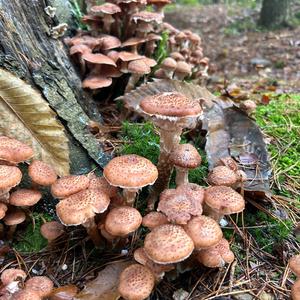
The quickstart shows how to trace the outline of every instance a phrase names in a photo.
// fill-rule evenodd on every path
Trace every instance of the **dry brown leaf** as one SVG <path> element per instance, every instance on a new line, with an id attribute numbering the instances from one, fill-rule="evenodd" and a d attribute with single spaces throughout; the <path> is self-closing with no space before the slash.
<path id="1" fill-rule="evenodd" d="M 64 131 L 64 127 L 57 121 L 55 113 L 49 106 L 39 93 L 26 83 L 12 74 L 0 68 L 0 134 L 15 138 L 29 145 L 34 149 L 35 155 L 34 159 L 40 159 L 52 165 L 60 176 L 69 174 L 69 155 L 68 140 Z"/>
<path id="2" fill-rule="evenodd" d="M 93 280 L 87 283 L 85 287 L 73 300 L 116 300 L 120 298 L 120 295 L 117 289 L 120 274 L 131 262 L 127 262 L 121 261 L 123 262 L 117 262 L 106 266 L 103 270 L 99 272 L 97 277 Z"/>

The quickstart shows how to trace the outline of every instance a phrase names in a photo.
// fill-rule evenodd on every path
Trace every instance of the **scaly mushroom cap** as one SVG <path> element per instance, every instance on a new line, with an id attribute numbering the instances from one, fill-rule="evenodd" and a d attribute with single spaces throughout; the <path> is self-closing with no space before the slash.
<path id="1" fill-rule="evenodd" d="M 104 177 L 96 177 L 95 174 L 92 178 L 91 176 L 90 179 L 89 189 L 98 189 L 102 191 L 108 195 L 110 197 L 116 197 L 117 195 L 117 188 L 114 186 L 110 185 Z"/>
<path id="2" fill-rule="evenodd" d="M 142 265 L 138 264 L 133 264 L 124 269 L 121 274 L 119 281 L 118 290 L 122 297 L 127 300 L 142 300 L 148 298 L 152 291 L 154 287 L 155 282 L 155 278 L 151 271 L 146 267 Z"/>
<path id="3" fill-rule="evenodd" d="M 203 188 L 197 184 L 193 183 L 185 183 L 180 185 L 175 189 L 179 192 L 187 195 L 187 197 L 195 199 L 195 200 L 192 201 L 199 201 L 201 205 L 204 201 L 204 195 L 205 191 L 204 188 Z"/>
<path id="4" fill-rule="evenodd" d="M 22 178 L 22 174 L 18 167 L 12 166 L 0 165 L 0 189 L 8 189 L 13 187 L 19 184 Z"/>
<path id="5" fill-rule="evenodd" d="M 114 186 L 118 186 L 122 188 L 132 188 L 139 189 L 143 187 L 148 185 L 152 185 L 156 180 L 158 176 L 158 172 L 156 166 L 152 164 L 152 162 L 147 159 L 137 155 L 132 154 L 130 155 L 125 155 L 118 157 L 113 158 L 105 167 L 103 173 L 104 176 L 109 183 Z"/>
<path id="6" fill-rule="evenodd" d="M 202 111 L 201 107 L 198 101 L 190 99 L 183 95 L 177 92 L 163 92 L 165 93 L 160 93 L 153 96 L 147 96 L 140 102 L 140 106 L 143 111 L 144 112 L 150 115 L 174 117 L 178 117 L 191 116 L 199 115 Z"/>
<path id="7" fill-rule="evenodd" d="M 3 271 L 0 278 L 3 285 L 5 286 L 9 284 L 14 281 L 21 281 L 25 280 L 26 276 L 27 276 L 25 272 L 24 271 L 20 269 L 11 268 Z"/>
<path id="8" fill-rule="evenodd" d="M 245 206 L 245 201 L 242 196 L 233 189 L 229 187 L 225 186 L 214 186 L 206 189 L 205 192 L 204 200 L 207 205 L 214 210 L 223 215 L 227 215 L 231 214 L 238 213 L 244 210 Z"/>
<path id="9" fill-rule="evenodd" d="M 235 258 L 234 254 L 230 249 L 229 243 L 226 239 L 222 238 L 218 244 L 210 248 L 202 250 L 199 251 L 197 255 L 197 260 L 205 266 L 211 268 L 224 267 L 225 264 L 233 262 L 234 258 Z"/>
<path id="10" fill-rule="evenodd" d="M 216 221 L 206 216 L 202 216 L 195 217 L 190 220 L 184 228 L 187 234 L 190 236 L 194 243 L 196 249 L 205 249 L 213 246 L 217 244 L 221 239 L 223 235 L 222 231 L 220 227 Z"/>
<path id="11" fill-rule="evenodd" d="M 55 240 L 65 232 L 64 227 L 62 224 L 56 221 L 45 222 L 41 227 L 40 230 L 42 236 L 49 241 Z"/>
<path id="12" fill-rule="evenodd" d="M 109 196 L 105 193 L 100 190 L 94 189 L 87 189 L 89 190 L 84 190 L 70 196 L 60 201 L 56 206 L 56 212 L 59 218 L 63 224 L 67 226 L 74 225 L 79 225 L 85 223 L 89 219 L 94 217 L 96 213 L 103 213 L 107 208 L 110 202 Z"/>
<path id="13" fill-rule="evenodd" d="M 165 224 L 154 228 L 148 235 L 147 233 L 144 243 L 144 249 L 149 258 L 155 262 L 159 264 L 167 264 L 179 262 L 184 260 L 191 255 L 194 249 L 194 244 L 192 240 L 186 233 L 182 227 L 178 225 L 169 224 Z"/>
<path id="14" fill-rule="evenodd" d="M 34 182 L 38 184 L 43 186 L 47 186 L 52 184 L 56 181 L 57 177 L 57 175 L 54 169 L 48 164 L 42 161 L 36 160 L 34 160 L 30 165 L 28 169 L 28 174 L 32 180 Z"/>
<path id="15" fill-rule="evenodd" d="M 197 150 L 193 145 L 189 144 L 181 144 L 177 146 L 176 146 L 171 153 L 170 157 L 170 161 L 176 166 L 186 169 L 193 169 L 198 167 L 201 163 L 201 157 L 199 154 Z"/>
<path id="16" fill-rule="evenodd" d="M 6 204 L 0 202 L 0 220 L 3 219 L 6 213 L 7 209 L 8 209 Z"/>
<path id="17" fill-rule="evenodd" d="M 84 79 L 82 83 L 82 87 L 84 88 L 88 88 L 94 90 L 94 89 L 98 89 L 110 86 L 112 83 L 112 78 L 108 78 L 104 76 L 94 75 L 90 75 Z"/>
<path id="18" fill-rule="evenodd" d="M 51 185 L 51 192 L 54 197 L 59 198 L 64 198 L 83 190 L 87 189 L 89 186 L 89 179 L 87 176 L 83 175 L 70 175 L 72 176 L 68 176 L 62 177 L 55 182 L 55 183 Z"/>
<path id="19" fill-rule="evenodd" d="M 197 198 L 189 197 L 184 193 L 182 193 L 176 189 L 171 190 L 166 190 L 161 193 L 160 197 L 160 201 L 159 201 L 157 210 L 163 212 L 167 217 L 169 222 L 173 222 L 179 224 L 185 224 L 194 216 L 200 216 L 202 213 L 202 209 L 201 202 Z"/>
<path id="20" fill-rule="evenodd" d="M 126 206 L 123 206 L 111 209 L 105 219 L 105 228 L 108 233 L 114 236 L 125 236 L 132 232 L 133 232 L 139 228 L 142 222 L 142 217 L 138 210 L 132 207 Z"/>
<path id="21" fill-rule="evenodd" d="M 291 298 L 294 300 L 300 300 L 300 279 L 298 279 L 298 281 L 297 279 L 292 287 L 291 292 Z"/>
<path id="22" fill-rule="evenodd" d="M 36 204 L 42 197 L 42 195 L 40 191 L 31 189 L 19 189 L 10 194 L 9 202 L 11 205 L 18 206 L 32 206 Z"/>
<path id="23" fill-rule="evenodd" d="M 7 213 L 3 220 L 6 225 L 10 226 L 17 225 L 25 221 L 26 217 L 25 213 L 23 211 L 19 210 L 20 211 L 14 211 Z"/>
<path id="24" fill-rule="evenodd" d="M 33 149 L 27 145 L 13 138 L 11 138 L 4 136 L 0 136 L 0 160 L 4 160 L 10 162 L 19 163 L 25 161 L 29 159 L 33 156 Z"/>
<path id="25" fill-rule="evenodd" d="M 45 276 L 36 276 L 29 279 L 25 282 L 25 290 L 29 290 L 35 292 L 41 297 L 46 297 L 50 295 L 52 290 L 54 286 L 53 282 L 47 277 Z"/>
<path id="26" fill-rule="evenodd" d="M 162 213 L 153 211 L 144 216 L 142 221 L 142 225 L 150 229 L 151 230 L 156 227 L 164 224 L 168 224 L 169 223 L 167 217 L 163 214 Z"/>
<path id="27" fill-rule="evenodd" d="M 238 178 L 235 172 L 229 168 L 225 166 L 217 166 L 211 170 L 208 176 L 208 181 L 211 185 L 220 186 L 232 186 L 237 183 L 238 179 Z"/>
<path id="28" fill-rule="evenodd" d="M 158 13 L 154 12 L 146 11 L 141 11 L 132 15 L 132 19 L 136 24 L 138 21 L 142 21 L 148 23 L 154 22 L 157 24 L 161 24 L 163 19 L 162 15 Z"/>
<path id="29" fill-rule="evenodd" d="M 37 292 L 31 290 L 25 289 L 13 294 L 13 300 L 42 300 L 42 299 Z"/>
<path id="30" fill-rule="evenodd" d="M 300 254 L 299 254 L 297 255 L 296 255 L 290 258 L 289 262 L 289 266 L 292 272 L 298 277 L 300 276 Z"/>
<path id="31" fill-rule="evenodd" d="M 83 59 L 91 63 L 97 64 L 110 65 L 117 67 L 116 66 L 115 62 L 110 58 L 108 56 L 98 53 L 84 53 L 82 56 Z"/>
<path id="32" fill-rule="evenodd" d="M 117 5 L 112 3 L 105 3 L 101 5 L 92 6 L 90 10 L 90 12 L 94 15 L 101 15 L 105 14 L 112 15 L 121 12 L 121 8 Z"/>

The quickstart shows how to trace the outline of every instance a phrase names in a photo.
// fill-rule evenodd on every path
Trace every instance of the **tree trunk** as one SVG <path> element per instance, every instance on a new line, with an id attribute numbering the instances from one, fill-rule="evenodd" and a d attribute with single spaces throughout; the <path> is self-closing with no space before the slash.
<path id="1" fill-rule="evenodd" d="M 70 22 L 72 8 L 68 0 L 28 0 L 24 1 L 16 0 L 0 0 L 0 67 L 5 68 L 30 84 L 41 92 L 50 105 L 56 112 L 70 133 L 70 150 L 74 150 L 73 162 L 84 168 L 84 163 L 80 161 L 79 156 L 87 158 L 88 156 L 82 148 L 101 166 L 105 164 L 106 158 L 98 142 L 89 132 L 87 126 L 91 117 L 97 121 L 101 121 L 101 117 L 91 97 L 81 89 L 81 81 L 69 59 L 67 50 L 60 38 L 54 38 L 53 31 L 54 27 L 63 22 Z M 44 11 L 48 5 L 57 6 L 56 16 L 51 17 Z M 65 20 L 59 20 L 62 16 Z M 75 172 L 79 172 L 75 166 Z"/>
<path id="2" fill-rule="evenodd" d="M 289 10 L 290 0 L 263 0 L 259 23 L 262 26 L 268 28 L 274 28 L 288 24 L 287 23 L 288 16 Z"/>

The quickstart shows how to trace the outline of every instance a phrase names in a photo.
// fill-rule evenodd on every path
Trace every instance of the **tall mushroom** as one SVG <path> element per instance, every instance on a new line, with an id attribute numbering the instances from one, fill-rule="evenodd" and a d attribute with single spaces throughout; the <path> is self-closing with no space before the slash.
<path id="1" fill-rule="evenodd" d="M 20 210 L 15 210 L 17 211 L 9 211 L 6 215 L 3 220 L 5 224 L 5 225 L 9 226 L 9 229 L 7 233 L 7 238 L 8 240 L 12 239 L 18 224 L 20 224 L 25 221 L 26 217 L 25 213 L 24 212 Z"/>

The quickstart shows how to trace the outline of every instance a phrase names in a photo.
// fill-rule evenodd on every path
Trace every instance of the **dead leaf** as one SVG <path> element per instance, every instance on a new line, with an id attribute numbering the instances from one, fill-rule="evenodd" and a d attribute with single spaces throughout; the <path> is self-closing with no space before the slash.
<path id="1" fill-rule="evenodd" d="M 117 289 L 120 274 L 131 262 L 127 262 L 121 261 L 123 262 L 117 262 L 106 266 L 103 270 L 99 272 L 97 278 L 87 283 L 85 287 L 74 299 L 75 300 L 116 300 L 120 298 L 120 295 Z"/>
<path id="2" fill-rule="evenodd" d="M 69 157 L 68 140 L 64 132 L 64 128 L 56 118 L 56 114 L 38 92 L 34 90 L 31 86 L 7 71 L 0 69 L 0 134 L 15 138 L 29 145 L 34 149 L 35 155 L 34 159 L 40 159 L 52 165 L 60 176 L 69 174 Z"/>

